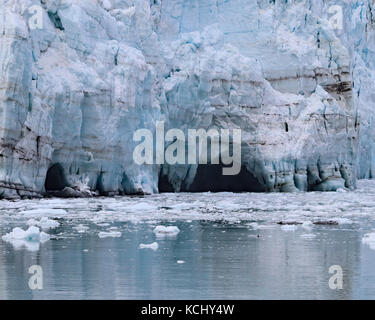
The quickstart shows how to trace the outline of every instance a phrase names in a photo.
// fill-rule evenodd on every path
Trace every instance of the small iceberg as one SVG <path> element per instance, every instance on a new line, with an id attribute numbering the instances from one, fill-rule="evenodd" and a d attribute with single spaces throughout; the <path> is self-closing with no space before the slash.
<path id="1" fill-rule="evenodd" d="M 79 233 L 84 233 L 89 230 L 89 227 L 85 225 L 81 224 L 78 225 L 72 228 L 75 230 Z"/>
<path id="2" fill-rule="evenodd" d="M 307 234 L 302 234 L 301 237 L 302 238 L 307 240 L 311 240 L 316 238 L 316 235 L 311 233 L 305 233 Z"/>
<path id="3" fill-rule="evenodd" d="M 159 246 L 157 242 L 153 242 L 155 243 L 147 244 L 141 244 L 139 245 L 139 249 L 150 249 L 154 251 L 158 250 Z"/>
<path id="4" fill-rule="evenodd" d="M 121 232 L 115 231 L 111 231 L 107 232 L 99 232 L 98 236 L 101 238 L 116 237 L 121 237 Z"/>
<path id="5" fill-rule="evenodd" d="M 11 243 L 15 249 L 19 249 L 23 247 L 30 251 L 38 251 L 40 247 L 40 243 L 43 243 L 51 239 L 47 233 L 41 232 L 39 228 L 34 226 L 30 226 L 26 231 L 18 227 L 14 228 L 11 232 L 1 237 L 3 241 Z"/>
<path id="6" fill-rule="evenodd" d="M 362 243 L 368 245 L 370 249 L 375 250 L 375 233 L 367 233 L 369 234 L 365 234 L 365 235 L 362 239 Z"/>
<path id="7" fill-rule="evenodd" d="M 296 226 L 298 225 L 282 225 L 281 228 L 284 231 L 290 232 L 291 231 L 296 231 L 298 227 Z"/>
<path id="8" fill-rule="evenodd" d="M 56 228 L 60 226 L 60 223 L 54 220 L 50 219 L 46 217 L 44 217 L 39 220 L 31 219 L 27 221 L 27 224 L 30 226 L 37 226 L 44 230 L 52 229 Z"/>
<path id="9" fill-rule="evenodd" d="M 157 237 L 174 236 L 176 236 L 180 231 L 178 227 L 174 226 L 157 226 L 153 231 Z"/>

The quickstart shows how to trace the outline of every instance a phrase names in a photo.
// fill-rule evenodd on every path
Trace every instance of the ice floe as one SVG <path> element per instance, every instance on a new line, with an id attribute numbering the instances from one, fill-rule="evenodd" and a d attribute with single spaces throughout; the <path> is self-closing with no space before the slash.
<path id="1" fill-rule="evenodd" d="M 112 198 L 66 199 L 35 199 L 15 201 L 0 200 L 0 210 L 2 217 L 0 224 L 3 231 L 8 226 L 12 227 L 27 224 L 43 228 L 41 224 L 50 223 L 45 219 L 53 220 L 59 223 L 64 223 L 64 227 L 72 227 L 75 233 L 83 233 L 91 229 L 96 233 L 100 231 L 115 231 L 108 229 L 115 223 L 146 223 L 150 225 L 156 236 L 176 235 L 177 229 L 165 227 L 169 225 L 175 225 L 173 221 L 183 221 L 191 223 L 196 221 L 219 222 L 223 226 L 230 223 L 240 224 L 254 230 L 266 231 L 271 228 L 281 228 L 277 223 L 281 221 L 287 222 L 294 221 L 299 223 L 298 229 L 309 233 L 315 229 L 339 227 L 343 225 L 357 224 L 364 219 L 375 222 L 375 218 L 373 214 L 375 207 L 375 181 L 367 180 L 359 180 L 357 190 L 342 193 L 338 192 L 331 192 L 287 193 L 203 193 L 159 194 L 147 195 L 141 198 L 118 197 Z M 283 229 L 294 229 L 294 227 L 288 227 L 284 226 Z"/>
<path id="2" fill-rule="evenodd" d="M 154 251 L 158 250 L 159 246 L 157 242 L 154 242 L 150 244 L 140 244 L 139 247 L 141 249 L 150 249 Z"/>
<path id="3" fill-rule="evenodd" d="M 35 251 L 39 250 L 40 244 L 45 242 L 49 240 L 50 236 L 42 231 L 38 227 L 30 226 L 26 231 L 18 227 L 14 228 L 11 232 L 3 236 L 2 235 L 2 240 L 10 243 L 17 249 L 24 247 L 28 250 Z"/>
<path id="4" fill-rule="evenodd" d="M 85 225 L 81 224 L 78 225 L 72 228 L 74 229 L 79 233 L 84 233 L 88 231 L 89 229 L 89 227 Z"/>
<path id="5" fill-rule="evenodd" d="M 98 237 L 99 235 L 99 238 L 117 237 L 121 237 L 122 233 L 117 231 L 108 231 L 106 232 L 99 232 Z"/>
<path id="6" fill-rule="evenodd" d="M 60 226 L 60 223 L 57 221 L 52 219 L 46 218 L 48 217 L 44 217 L 39 220 L 31 219 L 28 220 L 27 223 L 30 226 L 37 226 L 44 230 L 52 229 L 56 228 Z"/>
<path id="7" fill-rule="evenodd" d="M 176 236 L 180 231 L 178 227 L 174 226 L 162 226 L 160 225 L 156 227 L 155 228 L 153 231 L 157 237 L 174 236 Z"/>
<path id="8" fill-rule="evenodd" d="M 284 231 L 296 231 L 298 227 L 297 225 L 282 225 L 281 228 Z"/>
<path id="9" fill-rule="evenodd" d="M 316 238 L 316 234 L 310 233 L 306 234 L 302 234 L 301 236 L 302 238 L 307 240 L 311 240 L 315 238 Z"/>
<path id="10" fill-rule="evenodd" d="M 42 208 L 38 208 L 40 209 L 36 209 L 20 211 L 19 214 L 24 216 L 39 217 L 58 217 L 65 216 L 67 213 L 67 211 L 63 209 L 58 209 Z"/>

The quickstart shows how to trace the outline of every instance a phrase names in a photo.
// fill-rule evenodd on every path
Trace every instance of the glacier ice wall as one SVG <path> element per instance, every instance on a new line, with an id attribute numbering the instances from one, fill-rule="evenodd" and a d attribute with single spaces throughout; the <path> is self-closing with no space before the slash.
<path id="1" fill-rule="evenodd" d="M 0 191 L 3 197 L 35 196 L 46 192 L 45 186 L 57 181 L 60 189 L 67 185 L 77 190 L 83 185 L 102 194 L 120 194 L 149 193 L 166 190 L 175 191 L 199 191 L 200 177 L 228 186 L 228 181 L 221 181 L 209 167 L 188 165 L 168 166 L 149 165 L 139 166 L 133 162 L 133 132 L 141 127 L 154 130 L 157 119 L 165 121 L 166 129 L 213 128 L 242 129 L 242 173 L 230 185 L 242 184 L 249 191 L 335 190 L 342 187 L 355 187 L 356 177 L 373 177 L 374 164 L 372 106 L 375 99 L 373 92 L 373 6 L 370 0 L 354 1 L 290 0 L 23 0 L 0 0 L 0 120 Z M 336 3 L 344 8 L 344 25 L 341 31 L 334 31 L 330 24 L 329 6 Z M 43 28 L 30 30 L 28 8 L 33 5 L 43 6 Z"/>
<path id="2" fill-rule="evenodd" d="M 370 1 L 344 1 L 343 6 L 345 10 L 346 22 L 340 38 L 349 50 L 351 58 L 351 70 L 353 86 L 353 94 L 354 102 L 359 111 L 361 130 L 359 138 L 359 148 L 357 158 L 358 178 L 375 178 L 375 151 L 374 147 L 375 133 L 374 105 L 375 101 L 375 23 L 375 2 Z"/>

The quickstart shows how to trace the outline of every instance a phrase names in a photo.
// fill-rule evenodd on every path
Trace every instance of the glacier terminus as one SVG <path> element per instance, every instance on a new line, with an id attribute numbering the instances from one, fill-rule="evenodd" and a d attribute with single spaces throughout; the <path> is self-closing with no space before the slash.
<path id="1" fill-rule="evenodd" d="M 355 189 L 357 179 L 375 177 L 375 127 L 374 123 L 375 85 L 375 4 L 369 0 L 336 1 L 313 0 L 18 0 L 0 0 L 0 193 L 2 198 L 39 197 L 49 193 L 69 196 L 141 194 L 188 191 L 259 191 L 263 192 L 334 191 L 341 189 Z M 132 156 L 137 144 L 133 139 L 134 132 L 143 128 L 155 133 L 155 123 L 164 121 L 166 131 L 177 128 L 187 135 L 189 129 L 241 130 L 241 168 L 238 175 L 227 177 L 221 174 L 224 164 L 161 164 L 137 165 Z"/>

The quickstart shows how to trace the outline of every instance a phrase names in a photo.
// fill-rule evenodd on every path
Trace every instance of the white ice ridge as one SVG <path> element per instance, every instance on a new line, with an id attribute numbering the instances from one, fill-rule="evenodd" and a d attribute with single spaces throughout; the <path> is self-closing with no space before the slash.
<path id="1" fill-rule="evenodd" d="M 356 177 L 372 178 L 375 174 L 375 139 L 374 110 L 375 68 L 374 5 L 372 0 L 333 1 L 315 0 L 296 1 L 266 0 L 189 1 L 185 0 L 94 0 L 44 1 L 28 0 L 16 1 L 0 0 L 0 84 L 0 104 L 2 124 L 0 130 L 0 196 L 6 198 L 38 196 L 47 193 L 67 197 L 124 194 L 156 193 L 160 191 L 182 191 L 233 190 L 235 186 L 244 191 L 341 191 L 356 187 Z M 155 130 L 155 122 L 165 120 L 165 129 L 179 128 L 186 133 L 188 129 L 242 129 L 242 173 L 228 181 L 216 172 L 222 172 L 211 166 L 183 165 L 156 165 L 139 166 L 133 162 L 133 134 L 138 129 Z M 330 8 L 334 4 L 342 8 L 343 26 L 332 26 Z M 40 23 L 31 26 L 29 9 L 33 5 L 40 5 Z"/>

